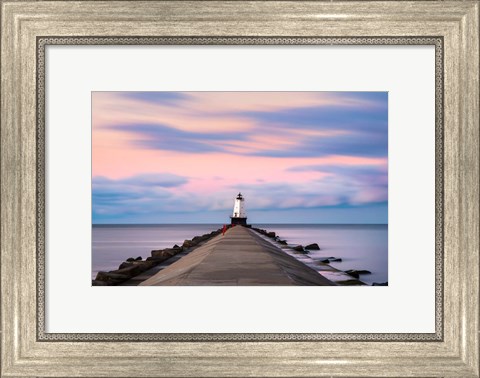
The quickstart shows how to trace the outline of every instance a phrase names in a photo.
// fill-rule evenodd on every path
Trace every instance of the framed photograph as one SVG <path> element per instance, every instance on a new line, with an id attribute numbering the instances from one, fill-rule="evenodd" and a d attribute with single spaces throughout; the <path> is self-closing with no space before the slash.
<path id="1" fill-rule="evenodd" d="M 432 376 L 479 377 L 479 1 L 243 2 L 217 1 L 26 2 L 2 1 L 1 80 L 1 376 L 29 377 L 58 376 L 158 377 L 163 376 Z"/>
<path id="2" fill-rule="evenodd" d="M 92 277 L 94 286 L 306 286 L 310 285 L 329 286 L 388 286 L 388 92 L 166 92 L 138 92 L 92 92 Z M 317 237 L 324 242 L 321 247 L 314 241 Z"/>

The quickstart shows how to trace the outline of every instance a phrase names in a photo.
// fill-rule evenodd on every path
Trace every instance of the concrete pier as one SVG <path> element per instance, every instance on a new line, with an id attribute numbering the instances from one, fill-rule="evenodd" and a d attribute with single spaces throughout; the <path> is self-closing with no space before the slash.
<path id="1" fill-rule="evenodd" d="M 223 235 L 218 235 L 139 284 L 143 286 L 159 286 L 163 285 L 192 286 L 226 286 L 230 285 L 247 286 L 269 285 L 274 286 L 307 285 L 328 286 L 335 285 L 316 271 L 290 256 L 252 230 L 241 226 L 237 226 L 230 229 Z"/>

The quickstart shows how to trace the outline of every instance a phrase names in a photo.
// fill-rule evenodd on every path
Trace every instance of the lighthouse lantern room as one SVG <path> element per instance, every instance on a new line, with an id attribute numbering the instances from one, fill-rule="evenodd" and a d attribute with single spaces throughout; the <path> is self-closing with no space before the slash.
<path id="1" fill-rule="evenodd" d="M 233 215 L 229 218 L 231 218 L 231 224 L 234 225 L 242 225 L 246 226 L 247 224 L 247 220 L 244 203 L 244 198 L 240 192 L 235 199 L 233 211 Z"/>

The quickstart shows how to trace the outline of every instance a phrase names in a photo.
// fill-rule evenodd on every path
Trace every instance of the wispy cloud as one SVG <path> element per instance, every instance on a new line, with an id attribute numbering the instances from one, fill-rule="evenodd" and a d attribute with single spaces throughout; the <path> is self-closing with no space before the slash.
<path id="1" fill-rule="evenodd" d="M 388 182 L 388 168 L 385 160 L 385 164 L 363 165 L 334 165 L 330 164 L 320 165 L 295 166 L 287 169 L 292 172 L 317 172 L 326 174 L 329 176 L 339 176 L 343 177 L 347 180 L 351 180 L 352 182 L 359 181 L 372 184 L 381 184 L 387 186 Z"/>
<path id="2" fill-rule="evenodd" d="M 116 180 L 101 176 L 93 177 L 92 181 L 93 187 L 110 185 L 121 186 L 127 185 L 130 186 L 146 188 L 165 187 L 174 187 L 182 185 L 188 182 L 188 178 L 169 173 L 152 173 L 150 174 L 141 174 L 121 179 Z"/>
<path id="3" fill-rule="evenodd" d="M 388 200 L 387 166 L 388 144 L 388 94 L 379 92 L 97 92 L 92 95 L 93 103 L 93 188 L 94 218 L 106 216 L 133 220 L 145 215 L 155 220 L 155 214 L 162 214 L 162 219 L 168 219 L 168 214 L 212 212 L 229 213 L 233 196 L 240 190 L 247 196 L 249 208 L 255 211 L 278 209 L 319 209 L 323 207 L 358 207 L 384 203 Z"/>
<path id="4" fill-rule="evenodd" d="M 161 105 L 167 104 L 171 106 L 186 100 L 190 97 L 186 94 L 181 92 L 120 92 L 120 96 L 122 96 L 127 99 L 136 100 L 143 102 L 151 103 Z"/>
<path id="5" fill-rule="evenodd" d="M 142 174 L 117 180 L 104 177 L 92 177 L 92 193 L 93 211 L 94 215 L 99 214 L 121 214 L 125 212 L 131 213 L 135 208 L 135 211 L 145 213 L 152 204 L 159 203 L 166 201 L 172 196 L 168 189 L 180 186 L 188 182 L 188 179 L 168 173 L 161 174 Z"/>
<path id="6" fill-rule="evenodd" d="M 109 128 L 113 130 L 125 133 L 129 133 L 133 136 L 130 142 L 132 146 L 157 150 L 167 150 L 196 153 L 201 153 L 219 151 L 228 151 L 228 142 L 246 140 L 248 134 L 237 132 L 230 133 L 212 132 L 205 133 L 185 131 L 161 124 L 128 124 L 124 125 L 110 126 Z"/>
<path id="7" fill-rule="evenodd" d="M 148 92 L 136 92 L 132 95 L 137 100 L 147 97 L 146 102 L 159 101 L 164 105 L 161 99 L 179 98 L 183 107 L 177 118 L 165 115 L 165 111 L 159 111 L 155 122 L 141 123 L 130 123 L 120 122 L 105 126 L 98 126 L 99 130 L 107 129 L 121 133 L 128 133 L 130 146 L 138 149 L 169 150 L 194 153 L 223 152 L 231 154 L 278 157 L 313 157 L 333 155 L 372 156 L 387 156 L 387 121 L 386 94 L 368 94 L 361 104 L 349 107 L 337 99 L 332 105 L 292 107 L 292 103 L 284 104 L 284 108 L 265 111 L 235 111 L 234 106 L 219 106 L 221 110 L 213 117 L 209 111 L 196 110 L 194 114 L 187 114 L 193 112 L 191 95 L 166 92 L 157 96 Z M 214 123 L 219 121 L 218 116 L 223 121 L 223 128 L 204 128 L 203 122 L 210 120 Z M 354 94 L 346 103 L 351 102 L 360 95 Z M 234 126 L 243 123 L 247 124 L 245 128 Z M 175 108 L 169 108 L 168 113 L 175 112 Z M 185 97 L 190 99 L 184 103 Z"/>

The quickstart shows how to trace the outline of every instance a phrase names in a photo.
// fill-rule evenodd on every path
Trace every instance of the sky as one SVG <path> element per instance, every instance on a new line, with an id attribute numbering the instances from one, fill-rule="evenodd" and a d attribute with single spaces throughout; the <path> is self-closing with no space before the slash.
<path id="1" fill-rule="evenodd" d="M 248 223 L 335 223 L 339 224 L 388 223 L 388 92 L 92 92 L 92 223 L 97 224 L 199 223 L 228 223 L 236 196 L 240 191 L 244 197 Z"/>

